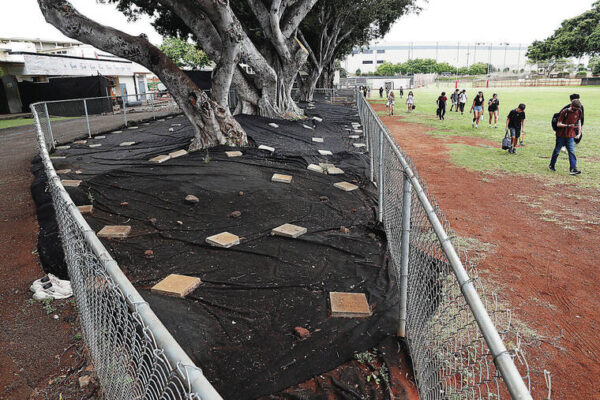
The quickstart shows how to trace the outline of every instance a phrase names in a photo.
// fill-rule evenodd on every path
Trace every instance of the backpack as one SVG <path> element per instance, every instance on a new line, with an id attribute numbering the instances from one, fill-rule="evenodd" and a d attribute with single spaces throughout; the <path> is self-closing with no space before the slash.
<path id="1" fill-rule="evenodd" d="M 568 108 L 564 109 L 564 107 L 562 110 L 557 113 L 554 114 L 551 121 L 552 129 L 556 132 L 558 129 L 558 125 L 557 127 L 558 121 L 563 110 L 566 110 L 565 115 L 565 121 L 570 111 L 570 109 Z M 576 111 L 579 115 L 581 118 L 581 114 L 579 110 L 577 111 Z"/>
<path id="2" fill-rule="evenodd" d="M 502 141 L 502 148 L 503 150 L 507 150 L 511 148 L 512 144 L 511 138 L 508 129 L 505 134 L 505 136 Z"/>

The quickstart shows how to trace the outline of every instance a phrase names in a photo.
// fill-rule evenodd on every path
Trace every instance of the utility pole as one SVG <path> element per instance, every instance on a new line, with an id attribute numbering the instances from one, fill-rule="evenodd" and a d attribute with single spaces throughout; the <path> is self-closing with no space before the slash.
<path id="1" fill-rule="evenodd" d="M 458 78 L 459 72 L 460 54 L 460 40 L 457 45 L 457 68 L 457 72 L 456 74 Z"/>
<path id="2" fill-rule="evenodd" d="M 489 48 L 488 65 L 488 75 L 490 75 L 491 64 L 492 58 L 492 49 L 493 43 L 490 43 Z"/>
<path id="3" fill-rule="evenodd" d="M 508 46 L 511 44 L 507 43 L 503 43 L 504 47 L 505 45 L 504 60 L 504 65 L 503 70 L 502 72 L 504 73 L 506 69 L 507 52 Z"/>
<path id="4" fill-rule="evenodd" d="M 520 73 L 520 69 L 521 51 L 522 45 L 523 44 L 519 43 L 518 59 L 517 68 L 517 73 Z"/>

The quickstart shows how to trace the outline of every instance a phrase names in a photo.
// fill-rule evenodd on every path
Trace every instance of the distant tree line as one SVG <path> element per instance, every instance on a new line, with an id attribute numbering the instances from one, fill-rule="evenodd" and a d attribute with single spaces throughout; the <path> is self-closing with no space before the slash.
<path id="1" fill-rule="evenodd" d="M 498 71 L 494 66 L 483 63 L 475 63 L 468 67 L 456 67 L 444 62 L 438 62 L 433 59 L 413 59 L 402 63 L 393 64 L 388 62 L 383 63 L 378 66 L 375 72 L 367 75 L 385 76 L 406 75 L 429 73 L 445 74 L 443 73 L 465 75 L 480 75 Z M 356 74 L 361 76 L 361 71 L 357 69 Z"/>

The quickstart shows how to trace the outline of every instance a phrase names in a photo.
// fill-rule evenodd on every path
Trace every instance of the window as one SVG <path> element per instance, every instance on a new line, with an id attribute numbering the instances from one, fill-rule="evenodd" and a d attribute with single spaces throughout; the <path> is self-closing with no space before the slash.
<path id="1" fill-rule="evenodd" d="M 364 49 L 362 52 L 364 53 L 362 54 L 373 54 L 373 50 Z"/>
<path id="2" fill-rule="evenodd" d="M 382 64 L 386 61 L 383 60 L 377 60 L 377 64 Z"/>
<path id="3" fill-rule="evenodd" d="M 381 49 L 383 50 L 377 50 L 377 54 L 384 54 L 385 52 L 385 50 Z"/>
<path id="4" fill-rule="evenodd" d="M 373 61 L 371 60 L 364 60 L 363 59 L 362 64 L 373 64 Z"/>
<path id="5" fill-rule="evenodd" d="M 358 54 L 359 52 L 359 50 L 353 49 L 351 54 L 354 55 Z"/>

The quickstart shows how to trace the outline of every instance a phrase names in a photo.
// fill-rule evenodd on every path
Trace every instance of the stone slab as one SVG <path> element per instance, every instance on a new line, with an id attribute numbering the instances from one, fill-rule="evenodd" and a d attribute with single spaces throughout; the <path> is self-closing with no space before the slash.
<path id="1" fill-rule="evenodd" d="M 347 182 L 338 182 L 333 185 L 337 188 L 347 192 L 352 191 L 358 189 L 358 186 L 355 185 Z"/>
<path id="2" fill-rule="evenodd" d="M 159 155 L 148 160 L 149 162 L 156 163 L 162 163 L 167 161 L 170 160 L 171 157 L 168 155 Z"/>
<path id="3" fill-rule="evenodd" d="M 118 130 L 111 132 L 117 134 L 118 133 L 122 133 L 122 131 L 121 130 Z"/>
<path id="4" fill-rule="evenodd" d="M 318 165 L 314 164 L 309 164 L 307 168 L 309 170 L 315 172 L 321 173 L 325 173 L 326 171 L 327 170 Z"/>
<path id="5" fill-rule="evenodd" d="M 206 238 L 207 243 L 213 246 L 225 248 L 229 248 L 240 243 L 239 237 L 235 235 L 228 232 L 223 232 Z"/>
<path id="6" fill-rule="evenodd" d="M 325 169 L 333 168 L 335 167 L 334 164 L 328 163 L 319 163 L 319 166 Z"/>
<path id="7" fill-rule="evenodd" d="M 333 155 L 333 153 L 331 151 L 327 150 L 318 150 L 319 154 L 324 155 Z"/>
<path id="8" fill-rule="evenodd" d="M 173 128 L 169 128 L 168 131 L 170 132 L 174 132 L 174 129 Z"/>
<path id="9" fill-rule="evenodd" d="M 95 136 L 94 139 L 104 139 L 107 137 L 103 135 L 99 135 L 101 136 Z"/>
<path id="10" fill-rule="evenodd" d="M 302 124 L 303 127 L 310 130 L 313 130 L 314 128 L 309 126 L 305 124 Z"/>
<path id="11" fill-rule="evenodd" d="M 92 214 L 93 212 L 93 205 L 82 205 L 84 206 L 79 206 L 77 207 L 80 213 L 83 214 Z"/>
<path id="12" fill-rule="evenodd" d="M 165 278 L 151 288 L 151 291 L 155 293 L 162 294 L 170 296 L 183 298 L 198 288 L 201 283 L 202 283 L 200 278 L 176 274 L 170 274 Z"/>
<path id="13" fill-rule="evenodd" d="M 100 147 L 103 145 L 101 144 L 90 144 L 89 147 L 92 148 Z"/>
<path id="14" fill-rule="evenodd" d="M 72 143 L 76 144 L 86 144 L 87 142 L 87 140 L 77 140 Z"/>
<path id="15" fill-rule="evenodd" d="M 313 142 L 322 143 L 324 142 L 324 139 L 322 138 L 317 137 L 313 137 L 312 140 Z"/>
<path id="16" fill-rule="evenodd" d="M 359 129 L 354 129 L 353 131 L 356 133 L 363 133 L 363 130 Z"/>
<path id="17" fill-rule="evenodd" d="M 177 127 L 182 125 L 179 123 L 175 123 L 173 124 L 172 125 L 172 126 L 176 126 Z"/>
<path id="18" fill-rule="evenodd" d="M 366 147 L 366 144 L 364 143 L 353 143 L 353 145 L 354 147 L 359 148 Z"/>
<path id="19" fill-rule="evenodd" d="M 260 145 L 258 148 L 258 149 L 268 151 L 272 153 L 275 151 L 275 148 L 268 146 L 264 145 Z"/>
<path id="20" fill-rule="evenodd" d="M 361 318 L 370 317 L 372 313 L 366 297 L 364 293 L 329 292 L 331 312 L 331 317 L 348 318 Z"/>
<path id="21" fill-rule="evenodd" d="M 121 225 L 105 225 L 97 234 L 98 238 L 99 237 L 111 239 L 119 239 L 127 237 L 131 231 L 131 226 Z"/>
<path id="22" fill-rule="evenodd" d="M 50 158 L 53 159 L 57 160 L 66 159 L 66 156 L 59 156 L 51 155 Z"/>
<path id="23" fill-rule="evenodd" d="M 81 180 L 61 180 L 62 185 L 65 187 L 77 187 L 81 184 Z"/>
<path id="24" fill-rule="evenodd" d="M 136 126 L 130 126 L 132 127 L 128 127 L 128 129 L 137 129 L 140 127 Z"/>
<path id="25" fill-rule="evenodd" d="M 350 135 L 349 138 L 352 139 L 359 139 L 360 137 L 360 135 Z"/>
<path id="26" fill-rule="evenodd" d="M 313 119 L 314 120 L 320 122 L 324 121 L 323 120 L 322 118 L 314 116 Z"/>
<path id="27" fill-rule="evenodd" d="M 344 172 L 342 169 L 335 167 L 330 167 L 332 168 L 327 168 L 327 174 L 332 175 L 337 175 L 344 174 Z"/>
<path id="28" fill-rule="evenodd" d="M 279 128 L 279 125 L 275 123 L 269 123 L 268 125 L 274 128 Z"/>
<path id="29" fill-rule="evenodd" d="M 169 153 L 169 157 L 172 159 L 180 157 L 188 154 L 188 152 L 186 150 L 182 149 L 177 151 Z"/>
<path id="30" fill-rule="evenodd" d="M 56 170 L 56 173 L 59 174 L 66 174 L 71 172 L 71 169 L 59 169 L 61 170 Z"/>
<path id="31" fill-rule="evenodd" d="M 123 142 L 118 145 L 122 147 L 131 146 L 133 145 L 137 142 L 131 141 L 126 141 L 128 142 Z"/>
<path id="32" fill-rule="evenodd" d="M 56 149 L 61 150 L 65 150 L 70 149 L 70 146 L 66 145 L 62 145 L 64 146 L 57 146 Z"/>
<path id="33" fill-rule="evenodd" d="M 274 182 L 287 183 L 287 184 L 291 183 L 293 177 L 290 175 L 288 175 L 278 174 L 277 173 L 273 175 L 271 180 Z"/>
<path id="34" fill-rule="evenodd" d="M 240 151 L 226 151 L 225 154 L 230 158 L 235 157 L 239 157 L 243 155 L 244 154 Z"/>
<path id="35" fill-rule="evenodd" d="M 292 238 L 296 238 L 306 233 L 307 233 L 307 228 L 287 223 L 275 228 L 270 232 L 274 235 L 287 237 Z"/>

